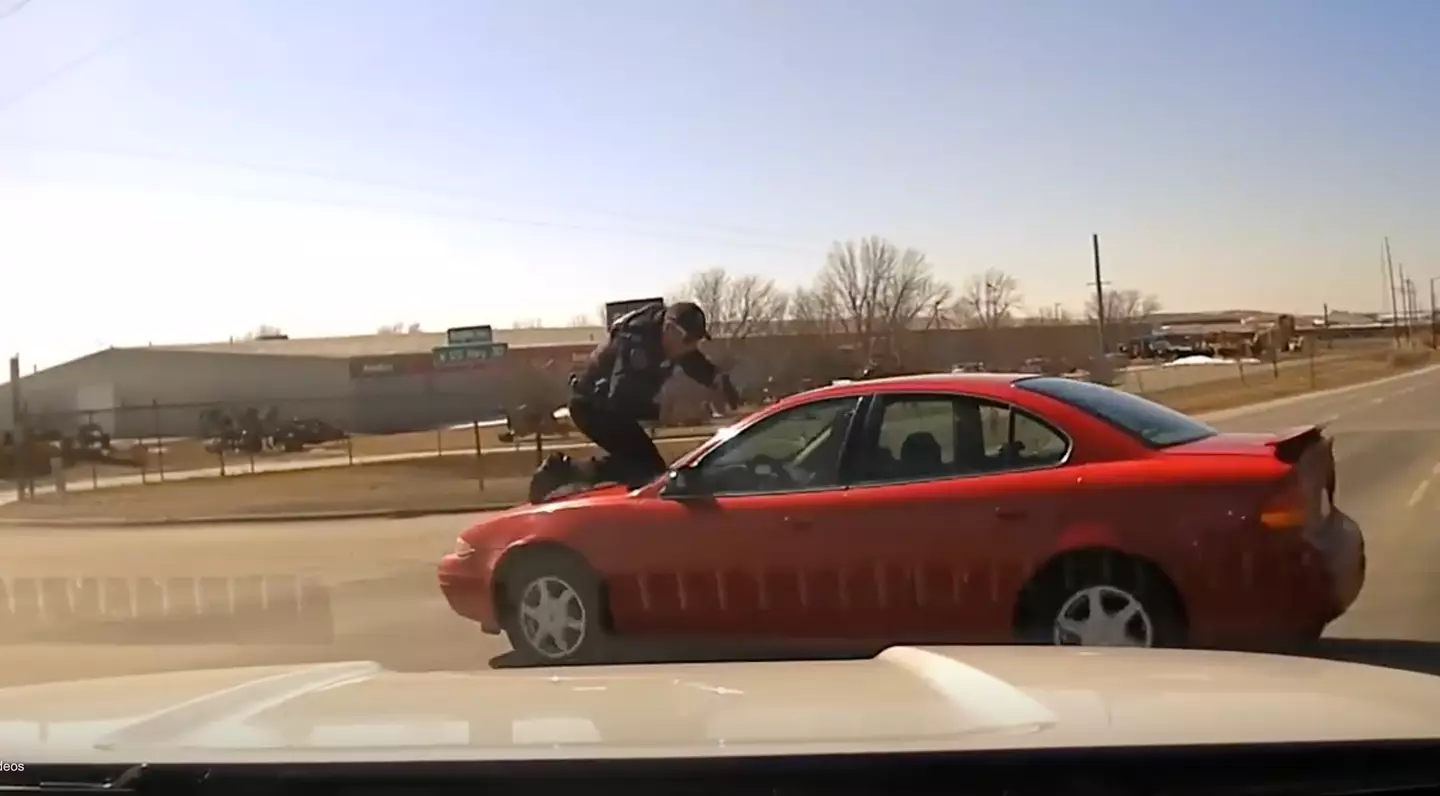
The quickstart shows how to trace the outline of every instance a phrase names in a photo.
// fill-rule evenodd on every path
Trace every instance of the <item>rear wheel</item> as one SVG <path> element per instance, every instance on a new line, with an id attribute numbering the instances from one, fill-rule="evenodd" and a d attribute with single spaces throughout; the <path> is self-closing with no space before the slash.
<path id="1" fill-rule="evenodd" d="M 1017 634 L 1023 641 L 1059 645 L 1157 647 L 1183 646 L 1188 635 L 1182 604 L 1168 580 L 1155 566 L 1117 553 L 1098 551 L 1069 554 L 1046 567 L 1027 588 L 1016 623 Z"/>
<path id="2" fill-rule="evenodd" d="M 590 567 L 573 555 L 544 551 L 527 554 L 505 573 L 503 583 L 505 596 L 502 623 L 511 646 L 524 663 L 553 665 L 592 662 L 603 659 L 609 640 L 603 619 L 604 606 L 601 597 L 600 580 Z"/>

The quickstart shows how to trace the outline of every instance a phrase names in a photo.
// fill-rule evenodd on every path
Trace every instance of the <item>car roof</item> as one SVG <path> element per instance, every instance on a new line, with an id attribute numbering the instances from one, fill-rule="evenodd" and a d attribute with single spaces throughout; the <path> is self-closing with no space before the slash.
<path id="1" fill-rule="evenodd" d="M 792 395 L 780 402 L 783 407 L 819 399 L 858 396 L 890 392 L 963 392 L 985 396 L 998 396 L 1008 387 L 1020 380 L 1036 378 L 1038 374 L 1026 373 L 951 373 L 947 372 L 876 378 L 841 382 Z"/>

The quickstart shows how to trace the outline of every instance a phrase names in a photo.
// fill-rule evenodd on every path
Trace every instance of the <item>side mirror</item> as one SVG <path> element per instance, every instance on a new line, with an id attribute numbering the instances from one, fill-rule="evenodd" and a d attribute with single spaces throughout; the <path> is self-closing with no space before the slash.
<path id="1" fill-rule="evenodd" d="M 690 468 L 673 469 L 667 474 L 665 483 L 660 492 L 661 497 L 674 500 L 695 500 L 707 497 L 699 472 Z"/>

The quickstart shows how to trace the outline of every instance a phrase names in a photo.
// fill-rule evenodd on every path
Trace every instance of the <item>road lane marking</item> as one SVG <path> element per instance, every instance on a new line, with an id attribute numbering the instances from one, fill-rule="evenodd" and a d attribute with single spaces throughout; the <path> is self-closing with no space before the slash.
<path id="1" fill-rule="evenodd" d="M 1407 508 L 1413 508 L 1417 506 L 1423 498 L 1430 484 L 1430 479 L 1427 478 L 1418 485 L 1412 494 L 1407 504 Z"/>
<path id="2" fill-rule="evenodd" d="M 1377 405 L 1383 403 L 1386 399 L 1387 396 L 1380 396 L 1382 397 L 1377 397 L 1371 400 L 1371 404 Z"/>

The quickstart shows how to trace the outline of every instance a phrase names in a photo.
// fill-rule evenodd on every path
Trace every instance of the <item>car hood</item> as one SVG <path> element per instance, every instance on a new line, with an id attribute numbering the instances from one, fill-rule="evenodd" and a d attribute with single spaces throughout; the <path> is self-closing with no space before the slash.
<path id="1" fill-rule="evenodd" d="M 679 664 L 441 673 L 393 673 L 370 661 L 180 672 L 0 689 L 0 743 L 9 759 L 31 762 L 273 762 L 656 757 L 1327 741 L 1440 738 L 1440 678 L 1358 664 L 1246 653 L 1026 647 L 894 648 L 863 661 Z"/>
<path id="2" fill-rule="evenodd" d="M 541 503 L 523 503 L 510 508 L 486 514 L 474 527 L 491 531 L 498 527 L 508 526 L 508 523 L 495 524 L 497 520 L 508 520 L 540 517 L 556 513 L 600 505 L 611 504 L 629 499 L 636 491 L 621 485 L 606 485 L 571 494 L 553 498 Z"/>

